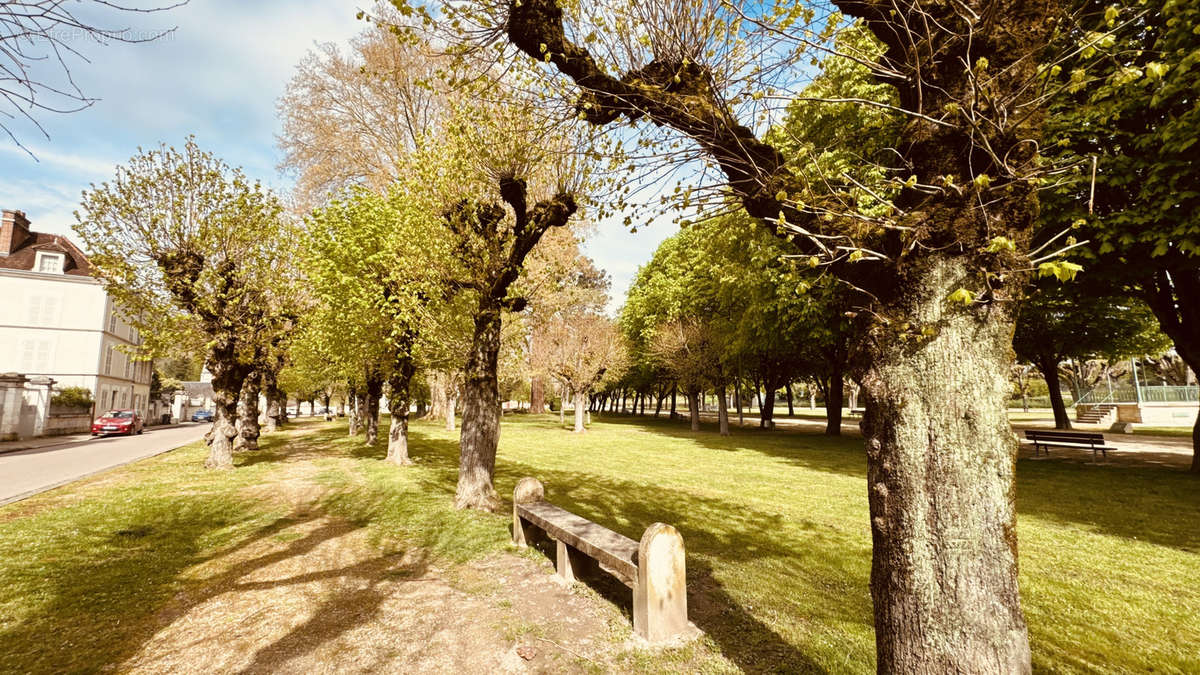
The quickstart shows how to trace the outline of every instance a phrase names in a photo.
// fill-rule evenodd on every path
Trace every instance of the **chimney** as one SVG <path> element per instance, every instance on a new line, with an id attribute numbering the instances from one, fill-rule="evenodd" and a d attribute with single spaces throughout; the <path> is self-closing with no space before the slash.
<path id="1" fill-rule="evenodd" d="M 8 256 L 22 246 L 30 234 L 29 226 L 30 224 L 23 211 L 3 210 L 0 216 L 0 256 Z"/>

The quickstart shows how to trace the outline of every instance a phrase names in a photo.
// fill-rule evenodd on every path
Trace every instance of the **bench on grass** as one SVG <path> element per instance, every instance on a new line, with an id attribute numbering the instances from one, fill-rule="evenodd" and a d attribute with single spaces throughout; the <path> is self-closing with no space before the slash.
<path id="1" fill-rule="evenodd" d="M 556 571 L 564 581 L 573 582 L 578 572 L 590 567 L 605 570 L 633 590 L 633 620 L 635 632 L 652 644 L 667 641 L 688 631 L 684 545 L 682 536 L 671 526 L 657 522 L 649 527 L 638 542 L 545 501 L 545 492 L 542 483 L 526 476 L 517 483 L 513 496 L 513 542 L 524 548 L 539 529 L 556 542 Z"/>
<path id="2" fill-rule="evenodd" d="M 1040 448 L 1049 456 L 1048 446 L 1083 448 L 1088 448 L 1092 450 L 1094 459 L 1098 449 L 1106 459 L 1105 439 L 1101 433 L 1089 432 L 1030 430 L 1025 430 L 1026 439 L 1034 443 L 1036 457 Z"/>

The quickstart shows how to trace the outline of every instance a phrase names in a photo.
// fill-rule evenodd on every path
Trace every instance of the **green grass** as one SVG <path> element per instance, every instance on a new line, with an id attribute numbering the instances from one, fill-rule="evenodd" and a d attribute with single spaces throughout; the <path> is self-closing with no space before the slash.
<path id="1" fill-rule="evenodd" d="M 1132 426 L 1134 435 L 1159 436 L 1165 436 L 1187 438 L 1191 438 L 1193 433 L 1193 427 L 1167 427 L 1145 426 L 1136 424 Z"/>
<path id="2" fill-rule="evenodd" d="M 870 547 L 862 440 L 742 429 L 725 438 L 678 423 L 621 417 L 600 420 L 582 437 L 558 428 L 557 417 L 516 415 L 505 417 L 495 483 L 503 497 L 523 475 L 542 479 L 550 500 L 636 539 L 655 520 L 673 524 L 683 533 L 687 548 L 691 616 L 706 637 L 680 650 L 631 652 L 623 666 L 629 670 L 870 672 L 875 664 L 869 589 Z M 457 434 L 419 422 L 412 429 L 416 467 L 395 468 L 378 461 L 382 454 L 346 437 L 342 424 L 287 441 L 277 435 L 258 453 L 239 457 L 237 471 L 217 474 L 199 468 L 203 452 L 195 447 L 138 463 L 115 473 L 0 509 L 0 671 L 87 671 L 123 661 L 147 638 L 156 613 L 173 595 L 195 584 L 194 566 L 261 537 L 280 537 L 292 520 L 329 512 L 367 527 L 379 546 L 420 545 L 436 558 L 459 563 L 508 548 L 505 515 L 463 514 L 450 508 L 458 457 Z M 1023 605 L 1029 622 L 1035 670 L 1058 672 L 1200 672 L 1200 511 L 1197 480 L 1181 471 L 1044 461 L 1020 461 L 1017 486 Z M 316 481 L 327 489 L 311 514 L 294 514 L 267 500 L 247 498 L 248 489 L 295 465 L 297 453 L 312 455 Z"/>

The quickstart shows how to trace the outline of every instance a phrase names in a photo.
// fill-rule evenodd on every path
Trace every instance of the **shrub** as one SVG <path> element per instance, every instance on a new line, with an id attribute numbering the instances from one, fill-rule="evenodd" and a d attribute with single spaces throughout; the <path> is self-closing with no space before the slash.
<path id="1" fill-rule="evenodd" d="M 56 406 L 75 407 L 91 407 L 94 403 L 91 391 L 85 387 L 66 387 L 56 391 L 51 400 L 51 404 Z"/>

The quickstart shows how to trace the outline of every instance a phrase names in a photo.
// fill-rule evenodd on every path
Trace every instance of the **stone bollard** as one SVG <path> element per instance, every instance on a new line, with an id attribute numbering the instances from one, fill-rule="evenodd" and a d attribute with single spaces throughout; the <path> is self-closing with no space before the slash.
<path id="1" fill-rule="evenodd" d="M 633 620 L 635 632 L 650 643 L 657 643 L 669 640 L 688 631 L 685 562 L 685 551 L 682 537 L 674 527 L 661 523 L 655 523 L 646 530 L 640 542 L 637 565 L 638 576 L 634 590 Z"/>
<path id="2" fill-rule="evenodd" d="M 517 505 L 544 501 L 544 485 L 539 481 L 531 477 L 525 477 L 518 481 L 513 491 L 513 529 L 512 534 L 513 542 L 522 548 L 527 546 L 526 528 L 517 512 Z"/>

